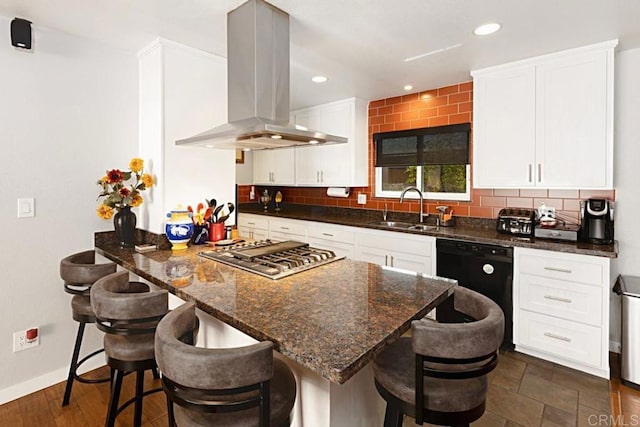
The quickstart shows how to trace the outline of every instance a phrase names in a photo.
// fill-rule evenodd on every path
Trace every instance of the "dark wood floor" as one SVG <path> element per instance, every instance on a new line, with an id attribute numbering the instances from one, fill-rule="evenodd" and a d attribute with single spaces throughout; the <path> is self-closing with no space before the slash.
<path id="1" fill-rule="evenodd" d="M 63 382 L 0 406 L 0 425 L 15 427 L 49 426 L 70 427 L 103 426 L 109 394 L 109 383 L 95 384 L 75 383 L 70 404 L 64 408 L 60 407 L 65 386 Z M 618 420 L 618 424 L 611 421 L 608 425 L 634 425 L 632 416 L 638 417 L 640 413 L 640 392 L 622 385 L 619 379 L 619 365 L 616 357 L 611 357 L 612 377 L 610 381 L 610 393 L 612 420 Z M 156 427 L 167 427 L 166 401 L 162 392 L 145 397 L 143 409 L 143 426 Z M 133 396 L 135 376 L 131 375 L 125 378 L 123 389 L 123 401 Z M 119 415 L 116 425 L 122 427 L 132 425 L 133 415 L 133 406 Z M 148 371 L 146 378 L 145 390 L 160 386 L 160 380 L 154 380 Z M 93 378 L 108 375 L 108 368 L 101 368 L 90 373 Z M 636 418 L 636 423 L 640 423 L 640 419 Z"/>

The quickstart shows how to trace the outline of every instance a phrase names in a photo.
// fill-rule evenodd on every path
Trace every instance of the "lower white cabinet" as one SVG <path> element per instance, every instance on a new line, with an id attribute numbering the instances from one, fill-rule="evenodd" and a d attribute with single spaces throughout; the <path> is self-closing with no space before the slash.
<path id="1" fill-rule="evenodd" d="M 308 242 L 311 246 L 332 251 L 338 256 L 353 259 L 355 258 L 355 229 L 346 226 L 342 226 L 323 223 L 311 222 L 308 231 Z"/>
<path id="2" fill-rule="evenodd" d="M 238 214 L 238 231 L 241 238 L 253 240 L 264 240 L 268 238 L 269 220 L 264 216 L 248 214 Z"/>
<path id="3" fill-rule="evenodd" d="M 381 265 L 403 269 L 431 275 L 435 270 L 434 266 L 435 260 L 434 255 L 435 238 L 430 236 L 414 235 L 406 233 L 361 229 L 356 235 L 356 250 L 355 259 Z"/>
<path id="4" fill-rule="evenodd" d="M 277 219 L 269 218 L 269 238 L 275 240 L 281 241 L 292 240 L 307 243 L 307 222 L 303 221 L 288 219 Z"/>
<path id="5" fill-rule="evenodd" d="M 609 378 L 609 301 L 611 289 L 611 275 L 610 260 L 606 258 L 516 247 L 514 251 L 514 342 L 518 351 L 606 378 Z"/>

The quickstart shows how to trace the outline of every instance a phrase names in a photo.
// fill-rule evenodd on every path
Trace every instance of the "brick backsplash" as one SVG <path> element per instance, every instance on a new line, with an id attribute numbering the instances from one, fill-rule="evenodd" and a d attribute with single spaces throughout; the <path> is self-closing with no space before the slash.
<path id="1" fill-rule="evenodd" d="M 382 210 L 386 205 L 390 211 L 407 212 L 419 212 L 419 204 L 417 200 L 410 200 L 401 204 L 398 199 L 374 197 L 374 185 L 375 179 L 373 133 L 472 122 L 473 82 L 465 82 L 454 85 L 418 93 L 373 101 L 369 105 L 368 111 L 369 171 L 369 187 L 353 187 L 348 198 L 335 198 L 326 196 L 326 188 L 298 187 L 277 187 L 282 192 L 284 203 Z M 579 213 L 579 201 L 592 197 L 599 197 L 615 200 L 615 191 L 587 190 L 506 189 L 471 189 L 471 202 L 439 200 L 425 201 L 424 210 L 430 213 L 437 213 L 436 206 L 443 205 L 450 206 L 456 216 L 465 216 L 485 218 L 495 218 L 501 208 L 508 206 L 513 207 L 537 207 L 542 203 L 556 208 L 558 212 L 566 217 L 577 220 Z M 238 187 L 238 201 L 242 203 L 257 202 L 249 200 L 250 186 L 242 185 Z M 367 195 L 367 205 L 357 205 L 357 195 L 362 193 Z M 265 187 L 257 186 L 256 197 L 260 189 Z"/>

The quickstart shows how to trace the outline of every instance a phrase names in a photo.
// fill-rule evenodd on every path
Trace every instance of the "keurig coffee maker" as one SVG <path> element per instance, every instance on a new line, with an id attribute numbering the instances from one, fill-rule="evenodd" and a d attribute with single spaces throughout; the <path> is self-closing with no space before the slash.
<path id="1" fill-rule="evenodd" d="M 605 199 L 589 199 L 581 203 L 581 240 L 585 242 L 596 244 L 611 244 L 614 240 L 614 219 L 613 203 Z"/>

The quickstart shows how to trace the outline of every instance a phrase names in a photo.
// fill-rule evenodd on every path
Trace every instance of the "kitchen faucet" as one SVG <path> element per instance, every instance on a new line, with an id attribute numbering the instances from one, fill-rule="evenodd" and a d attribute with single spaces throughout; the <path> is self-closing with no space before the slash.
<path id="1" fill-rule="evenodd" d="M 423 195 L 421 191 L 421 190 L 414 186 L 410 186 L 405 188 L 402 192 L 400 196 L 400 203 L 402 203 L 406 192 L 413 190 L 417 192 L 419 195 L 420 201 L 419 222 L 422 223 L 424 222 L 424 217 L 428 217 L 429 215 L 428 213 L 426 214 L 423 213 L 423 200 L 424 202 Z"/>

